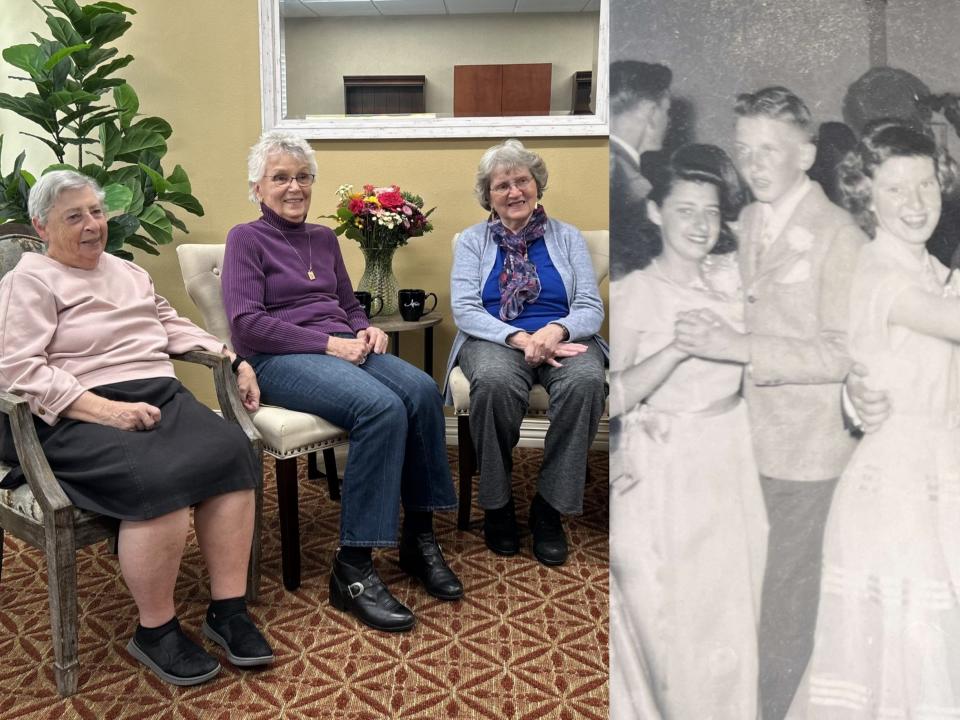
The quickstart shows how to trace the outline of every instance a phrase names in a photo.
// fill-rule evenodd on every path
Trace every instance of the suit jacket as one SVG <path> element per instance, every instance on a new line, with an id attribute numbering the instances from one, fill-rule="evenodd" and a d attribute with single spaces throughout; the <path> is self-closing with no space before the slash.
<path id="1" fill-rule="evenodd" d="M 646 216 L 645 201 L 651 185 L 641 173 L 640 168 L 623 148 L 611 141 L 610 146 L 610 231 L 611 247 L 610 268 L 611 280 L 620 278 L 646 265 L 651 258 L 647 255 L 649 248 L 642 243 L 639 232 Z"/>
<path id="2" fill-rule="evenodd" d="M 831 203 L 815 181 L 794 211 L 780 235 L 765 249 L 760 240 L 763 211 L 758 202 L 745 207 L 741 214 L 739 262 L 744 285 L 746 330 L 750 333 L 750 361 L 743 381 L 759 470 L 765 476 L 788 480 L 822 480 L 839 477 L 856 443 L 845 429 L 841 412 L 841 386 L 851 363 L 846 345 L 851 281 L 859 250 L 868 239 L 847 212 Z"/>

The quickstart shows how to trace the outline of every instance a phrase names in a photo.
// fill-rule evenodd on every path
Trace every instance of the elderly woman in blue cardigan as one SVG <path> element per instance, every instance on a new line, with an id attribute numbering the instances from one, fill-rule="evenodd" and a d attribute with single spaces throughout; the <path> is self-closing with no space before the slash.
<path id="1" fill-rule="evenodd" d="M 508 140 L 485 151 L 478 169 L 475 190 L 482 207 L 490 212 L 489 220 L 464 230 L 455 247 L 451 284 L 451 301 L 458 332 L 449 358 L 448 373 L 458 363 L 470 383 L 470 427 L 480 466 L 479 503 L 485 510 L 484 535 L 487 548 L 500 555 L 516 555 L 520 547 L 511 485 L 512 449 L 517 443 L 532 384 L 540 383 L 548 390 L 550 425 L 545 438 L 544 457 L 529 515 L 535 557 L 546 566 L 565 563 L 569 550 L 561 516 L 581 513 L 588 450 L 595 435 L 605 400 L 606 344 L 598 334 L 604 314 L 587 245 L 577 228 L 549 217 L 539 201 L 547 184 L 547 170 L 543 159 L 516 140 Z"/>

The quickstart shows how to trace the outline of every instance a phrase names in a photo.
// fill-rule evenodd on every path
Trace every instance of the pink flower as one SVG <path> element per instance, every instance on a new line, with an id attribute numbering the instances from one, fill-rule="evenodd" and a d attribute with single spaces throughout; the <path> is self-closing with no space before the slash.
<path id="1" fill-rule="evenodd" d="M 403 207 L 405 201 L 400 193 L 394 190 L 380 193 L 376 196 L 383 207 L 390 209 L 398 209 Z"/>
<path id="2" fill-rule="evenodd" d="M 362 199 L 358 198 L 351 198 L 348 204 L 348 208 L 352 213 L 357 214 L 361 213 L 364 208 L 364 203 Z"/>

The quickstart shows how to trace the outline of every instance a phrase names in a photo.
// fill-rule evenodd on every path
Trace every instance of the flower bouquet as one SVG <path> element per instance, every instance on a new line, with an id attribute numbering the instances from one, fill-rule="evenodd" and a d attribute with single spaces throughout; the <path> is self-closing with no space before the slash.
<path id="1" fill-rule="evenodd" d="M 337 191 L 339 201 L 334 215 L 323 216 L 340 223 L 333 229 L 337 236 L 343 235 L 358 242 L 366 260 L 364 273 L 356 289 L 370 292 L 372 296 L 381 298 L 385 316 L 398 312 L 397 281 L 392 269 L 392 259 L 396 248 L 407 244 L 409 238 L 423 235 L 434 228 L 428 218 L 435 208 L 423 212 L 424 201 L 421 197 L 401 190 L 396 184 L 388 187 L 363 186 L 362 191 L 354 191 L 353 185 L 340 185 Z"/>

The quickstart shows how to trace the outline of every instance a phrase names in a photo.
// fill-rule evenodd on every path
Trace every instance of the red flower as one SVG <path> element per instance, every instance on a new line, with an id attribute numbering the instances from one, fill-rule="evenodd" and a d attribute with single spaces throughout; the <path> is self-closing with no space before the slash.
<path id="1" fill-rule="evenodd" d="M 366 184 L 363 186 L 364 192 L 364 194 L 368 196 L 373 194 L 374 192 L 374 186 L 370 184 Z"/>
<path id="2" fill-rule="evenodd" d="M 364 203 L 362 199 L 358 198 L 351 198 L 348 204 L 348 208 L 352 213 L 356 214 L 360 214 L 364 207 Z"/>
<path id="3" fill-rule="evenodd" d="M 384 192 L 378 194 L 377 197 L 383 207 L 389 209 L 393 210 L 401 208 L 404 204 L 404 199 L 400 193 L 394 190 L 390 191 Z"/>

